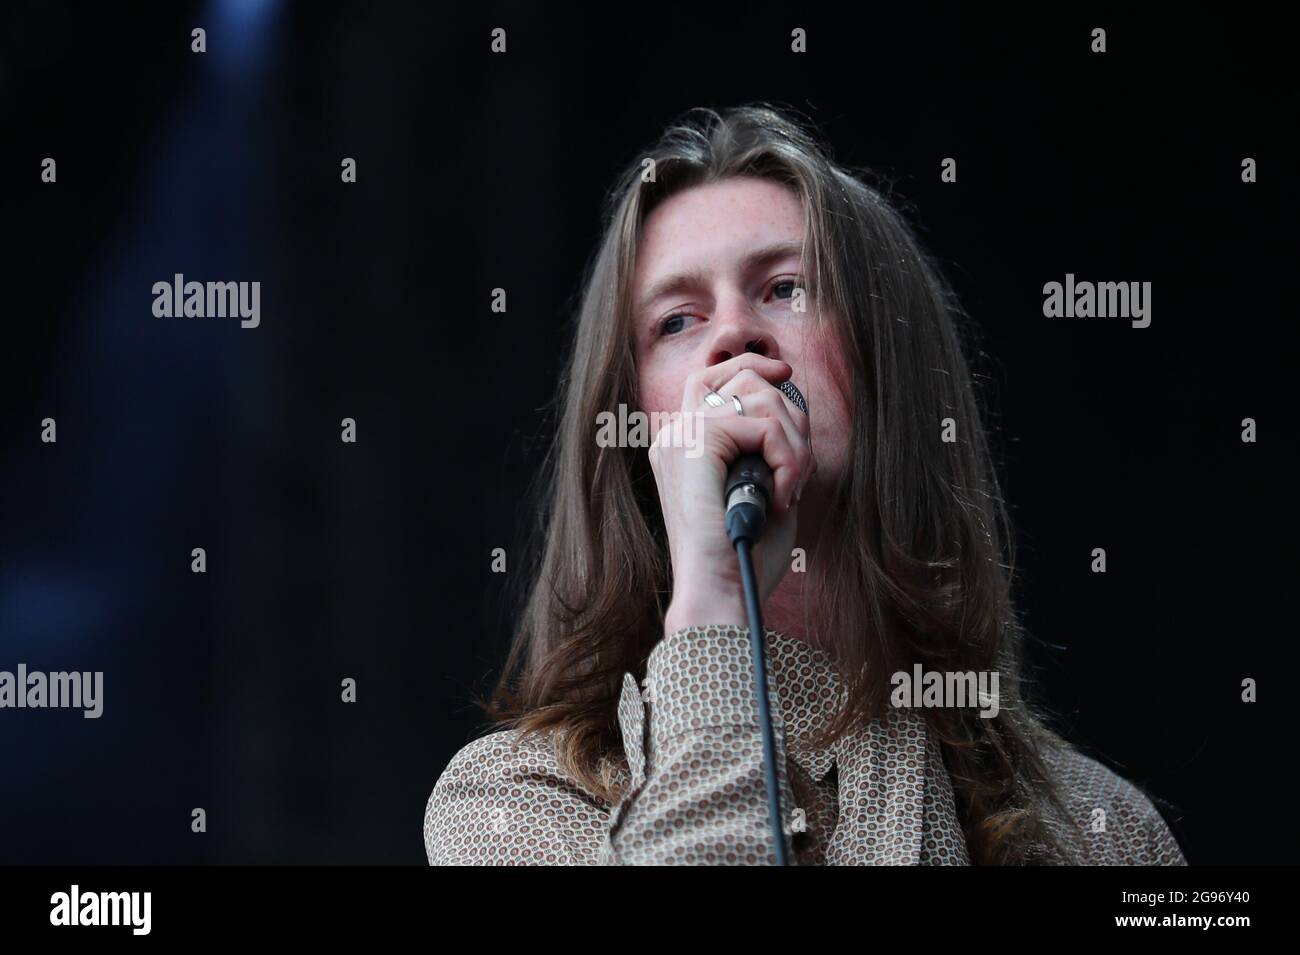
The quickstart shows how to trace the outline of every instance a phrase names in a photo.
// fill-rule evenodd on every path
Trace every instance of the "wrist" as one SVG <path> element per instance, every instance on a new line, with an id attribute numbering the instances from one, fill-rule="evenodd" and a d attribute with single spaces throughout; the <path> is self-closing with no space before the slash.
<path id="1" fill-rule="evenodd" d="M 738 591 L 731 593 L 721 590 L 705 590 L 692 589 L 684 592 L 675 591 L 665 615 L 664 627 L 665 635 L 693 626 L 727 625 L 748 626 L 748 620 L 742 595 Z"/>

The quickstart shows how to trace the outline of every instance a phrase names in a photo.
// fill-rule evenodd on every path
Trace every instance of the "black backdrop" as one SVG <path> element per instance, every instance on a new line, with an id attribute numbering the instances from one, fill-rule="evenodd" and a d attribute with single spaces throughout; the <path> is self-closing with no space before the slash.
<path id="1" fill-rule="evenodd" d="M 1293 616 L 1282 612 L 1294 566 L 1295 405 L 1282 396 L 1291 361 L 1289 137 L 1297 107 L 1281 29 L 1259 16 L 1140 19 L 1103 10 L 1000 20 L 988 14 L 778 5 L 585 12 L 559 4 L 476 4 L 469 15 L 431 4 L 286 4 L 246 0 L 149 8 L 45 3 L 4 7 L 0 62 L 6 306 L 0 522 L 0 668 L 104 670 L 104 714 L 0 709 L 0 862 L 420 862 L 423 803 L 443 766 L 480 725 L 467 691 L 485 687 L 508 642 L 505 578 L 489 572 L 492 547 L 512 547 L 524 515 L 518 492 L 543 439 L 577 278 L 597 235 L 601 196 L 616 171 L 685 108 L 765 101 L 802 110 L 832 142 L 837 158 L 887 175 L 979 326 L 1005 486 L 1018 532 L 1021 597 L 1043 693 L 1072 738 L 1177 807 L 1168 817 L 1192 863 L 1282 861 L 1295 843 L 1273 836 L 1270 812 L 1291 757 L 1282 709 L 1295 673 Z M 1153 282 L 1153 324 L 1043 318 L 1041 286 L 1070 272 L 1081 279 Z M 261 280 L 261 323 L 153 318 L 151 285 L 178 272 L 199 280 Z M 959 184 L 940 183 L 941 157 L 959 159 Z M 1088 52 L 1092 27 L 1108 29 L 1109 53 Z M 1260 681 L 1259 703 L 1240 702 L 1242 678 Z M 808 54 L 788 51 L 792 28 L 808 30 Z M 357 444 L 339 441 L 340 418 L 357 419 Z M 507 29 L 508 53 L 489 53 L 489 32 Z M 191 548 L 207 549 L 208 573 L 190 573 Z M 1244 156 L 1258 160 L 1260 182 L 1240 182 Z M 1107 548 L 1108 574 L 1088 570 L 1095 546 Z M 358 182 L 340 183 L 341 158 L 357 159 Z M 58 183 L 39 181 L 43 157 L 57 158 Z M 508 313 L 488 309 L 494 287 L 508 289 Z M 1242 418 L 1258 420 L 1259 442 L 1241 443 Z M 358 702 L 340 703 L 342 678 L 357 679 Z M 208 53 L 189 51 L 194 26 L 206 28 Z M 58 443 L 40 443 L 44 417 L 57 419 Z M 192 808 L 207 810 L 208 832 L 190 832 Z"/>

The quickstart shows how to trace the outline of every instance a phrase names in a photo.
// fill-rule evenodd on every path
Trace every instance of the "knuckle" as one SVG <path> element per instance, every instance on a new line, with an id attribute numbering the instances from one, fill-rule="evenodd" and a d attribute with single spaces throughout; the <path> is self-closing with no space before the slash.
<path id="1" fill-rule="evenodd" d="M 782 397 L 773 388 L 765 388 L 746 395 L 745 400 L 746 412 L 769 418 L 777 417 L 782 409 Z"/>
<path id="2" fill-rule="evenodd" d="M 757 397 L 760 402 L 762 407 L 774 414 L 778 414 L 785 409 L 784 398 L 776 389 L 769 387 L 759 392 Z"/>

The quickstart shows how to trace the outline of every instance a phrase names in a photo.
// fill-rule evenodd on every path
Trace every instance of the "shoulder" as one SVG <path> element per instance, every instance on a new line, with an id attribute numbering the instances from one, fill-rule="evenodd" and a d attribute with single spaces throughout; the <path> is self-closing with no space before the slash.
<path id="1" fill-rule="evenodd" d="M 461 782 L 511 775 L 518 772 L 539 769 L 556 770 L 554 750 L 548 737 L 532 734 L 526 735 L 514 730 L 500 730 L 475 739 L 460 749 L 448 763 L 440 777 L 434 791 L 435 796 L 439 787 L 446 787 Z"/>
<path id="2" fill-rule="evenodd" d="M 608 814 L 604 803 L 586 792 L 575 780 L 559 768 L 549 735 L 503 730 L 476 739 L 459 750 L 444 768 L 425 805 L 423 832 L 426 851 L 430 864 L 565 864 L 583 860 Z"/>
<path id="3" fill-rule="evenodd" d="M 1108 767 L 1068 745 L 1046 748 L 1044 757 L 1051 771 L 1068 818 L 1055 821 L 1080 864 L 1125 865 L 1187 865 L 1186 860 L 1170 829 L 1153 802 L 1141 789 Z"/>

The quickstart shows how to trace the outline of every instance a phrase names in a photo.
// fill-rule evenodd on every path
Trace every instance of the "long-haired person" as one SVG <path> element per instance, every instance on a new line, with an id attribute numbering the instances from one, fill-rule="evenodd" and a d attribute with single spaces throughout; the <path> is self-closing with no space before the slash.
<path id="1" fill-rule="evenodd" d="M 754 559 L 762 597 L 779 782 L 791 861 L 798 864 L 1186 864 L 1178 845 L 1147 795 L 1052 732 L 1021 691 L 1022 630 L 1012 601 L 1013 539 L 963 350 L 961 306 L 906 224 L 878 190 L 834 163 L 801 122 L 763 104 L 719 112 L 693 109 L 627 168 L 609 195 L 602 239 L 589 267 L 566 371 L 515 643 L 487 708 L 490 731 L 459 750 L 437 781 L 423 816 L 426 851 L 431 864 L 774 863 L 749 636 L 736 555 L 724 529 L 722 487 L 730 461 L 759 451 L 774 471 L 773 505 Z M 983 675 L 977 699 L 922 706 L 902 678 L 930 673 Z M 660 423 L 650 440 L 598 441 L 599 429 L 634 410 Z M 776 386 L 788 379 L 806 396 L 806 413 Z"/>

